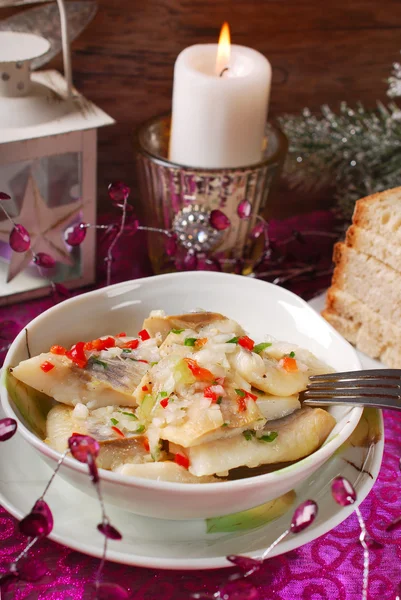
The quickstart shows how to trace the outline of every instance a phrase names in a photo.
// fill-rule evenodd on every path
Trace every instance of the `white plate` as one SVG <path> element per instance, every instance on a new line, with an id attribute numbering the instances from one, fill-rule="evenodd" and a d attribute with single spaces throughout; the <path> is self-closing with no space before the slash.
<path id="1" fill-rule="evenodd" d="M 111 521 L 123 534 L 123 541 L 110 543 L 107 559 L 125 564 L 168 569 L 207 569 L 233 566 L 224 558 L 229 554 L 245 554 L 255 558 L 288 527 L 294 506 L 310 497 L 319 504 L 319 513 L 315 522 L 307 529 L 296 535 L 292 535 L 276 547 L 271 556 L 287 552 L 315 539 L 327 532 L 347 518 L 354 511 L 353 507 L 339 507 L 330 495 L 330 481 L 339 474 L 348 478 L 357 490 L 359 503 L 363 500 L 371 489 L 380 469 L 384 443 L 383 434 L 381 440 L 367 448 L 349 445 L 344 446 L 304 483 L 295 489 L 296 498 L 292 507 L 282 516 L 253 529 L 244 529 L 248 520 L 243 515 L 233 520 L 233 531 L 215 531 L 224 528 L 227 517 L 220 520 L 170 521 L 142 517 L 111 506 L 107 508 Z M 97 501 L 74 488 L 61 478 L 56 478 L 46 498 L 55 516 L 55 526 L 50 538 L 73 549 L 95 556 L 100 557 L 103 537 L 96 531 L 96 525 L 100 520 L 100 511 Z M 40 496 L 51 473 L 50 469 L 19 434 L 2 446 L 0 456 L 0 503 L 18 519 L 29 512 L 36 498 Z M 373 427 L 375 418 L 382 433 L 383 425 L 380 412 L 372 411 L 367 421 L 364 417 L 353 435 L 357 437 L 369 421 Z M 360 355 L 364 368 L 381 365 Z M 313 307 L 319 311 L 322 307 L 322 299 L 312 302 Z M 208 527 L 214 529 L 214 533 L 208 533 Z"/>

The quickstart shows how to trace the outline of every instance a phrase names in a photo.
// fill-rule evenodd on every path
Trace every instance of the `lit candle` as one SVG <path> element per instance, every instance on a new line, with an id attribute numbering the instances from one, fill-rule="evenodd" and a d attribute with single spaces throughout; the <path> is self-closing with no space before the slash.
<path id="1" fill-rule="evenodd" d="M 183 165 L 204 168 L 229 168 L 250 165 L 261 161 L 271 82 L 271 67 L 269 61 L 257 51 L 247 47 L 236 45 L 230 45 L 230 35 L 228 25 L 224 23 L 218 44 L 195 45 L 187 48 L 180 53 L 175 63 L 172 114 L 172 124 L 170 140 L 170 161 Z"/>

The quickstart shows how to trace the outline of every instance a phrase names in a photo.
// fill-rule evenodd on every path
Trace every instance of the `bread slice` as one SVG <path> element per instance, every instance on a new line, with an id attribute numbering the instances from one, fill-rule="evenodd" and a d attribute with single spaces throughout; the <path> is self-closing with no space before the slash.
<path id="1" fill-rule="evenodd" d="M 373 257 L 391 267 L 401 273 L 401 245 L 397 245 L 391 242 L 391 238 L 379 235 L 371 230 L 362 228 L 353 224 L 347 231 L 345 242 L 347 246 L 351 247 L 360 252 Z"/>
<path id="2" fill-rule="evenodd" d="M 327 293 L 326 308 L 321 315 L 351 343 L 355 345 L 358 349 L 373 358 L 377 358 L 392 368 L 401 368 L 401 326 L 396 326 L 373 311 L 362 302 L 347 292 L 332 286 Z"/>
<path id="3" fill-rule="evenodd" d="M 384 237 L 392 243 L 401 246 L 401 187 L 397 187 L 383 192 L 374 194 L 359 200 L 356 203 L 353 218 L 353 224 L 364 229 L 372 230 L 375 233 Z"/>
<path id="4" fill-rule="evenodd" d="M 334 248 L 334 261 L 336 265 L 332 279 L 332 286 L 347 292 L 362 302 L 369 308 L 377 313 L 383 318 L 393 323 L 401 323 L 401 279 L 398 272 L 375 258 L 359 252 L 343 243 L 337 243 Z"/>

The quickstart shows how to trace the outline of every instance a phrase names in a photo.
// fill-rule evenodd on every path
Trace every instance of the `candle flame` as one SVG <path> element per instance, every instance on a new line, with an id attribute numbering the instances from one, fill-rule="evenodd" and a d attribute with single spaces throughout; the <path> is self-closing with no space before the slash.
<path id="1" fill-rule="evenodd" d="M 219 38 L 217 54 L 216 63 L 216 75 L 221 76 L 223 71 L 228 68 L 230 60 L 231 47 L 230 36 L 230 31 L 228 23 L 224 22 L 223 26 L 222 26 Z"/>

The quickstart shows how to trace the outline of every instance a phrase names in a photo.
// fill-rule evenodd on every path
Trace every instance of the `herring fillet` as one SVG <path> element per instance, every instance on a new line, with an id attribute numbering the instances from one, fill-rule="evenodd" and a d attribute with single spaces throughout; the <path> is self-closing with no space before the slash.
<path id="1" fill-rule="evenodd" d="M 74 407 L 79 401 L 92 409 L 110 405 L 129 406 L 136 406 L 137 402 L 132 394 L 139 383 L 148 367 L 142 363 L 117 359 L 107 361 L 107 368 L 96 371 L 92 368 L 78 368 L 67 357 L 48 353 L 42 354 L 20 362 L 18 366 L 12 368 L 12 373 L 15 378 L 53 398 L 58 402 Z M 45 373 L 39 366 L 45 361 L 49 361 L 54 365 L 53 369 Z"/>
<path id="2" fill-rule="evenodd" d="M 253 437 L 248 441 L 243 435 L 193 447 L 183 450 L 190 462 L 189 470 L 193 475 L 200 476 L 222 473 L 241 466 L 256 467 L 260 465 L 294 461 L 302 458 L 312 453 L 319 448 L 336 424 L 334 417 L 323 409 L 305 407 L 278 421 L 270 421 L 265 428 L 266 433 L 270 431 L 277 431 L 278 437 L 272 442 L 263 442 Z"/>
<path id="3" fill-rule="evenodd" d="M 152 337 L 160 333 L 162 336 L 163 341 L 172 329 L 189 329 L 197 332 L 205 327 L 228 321 L 232 330 L 240 335 L 244 334 L 242 327 L 237 323 L 218 313 L 206 312 L 197 312 L 179 315 L 167 316 L 150 316 L 144 320 L 142 327 L 147 330 Z"/>
<path id="4" fill-rule="evenodd" d="M 193 475 L 186 469 L 171 461 L 163 461 L 165 462 L 160 462 L 136 464 L 124 464 L 114 469 L 117 473 L 131 477 L 138 477 L 155 480 L 175 482 L 176 483 L 205 483 L 220 482 L 222 481 L 212 476 L 203 477 L 199 478 Z"/>

